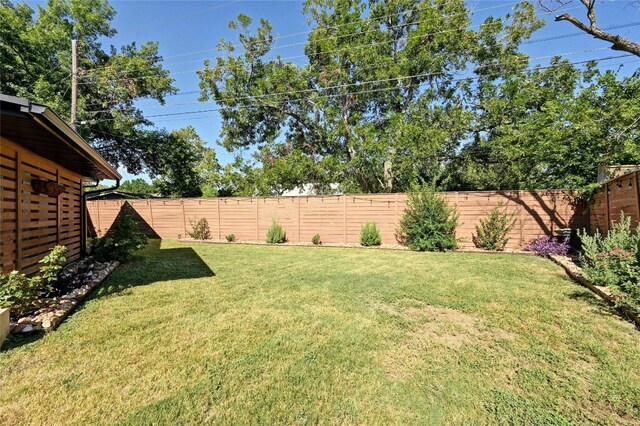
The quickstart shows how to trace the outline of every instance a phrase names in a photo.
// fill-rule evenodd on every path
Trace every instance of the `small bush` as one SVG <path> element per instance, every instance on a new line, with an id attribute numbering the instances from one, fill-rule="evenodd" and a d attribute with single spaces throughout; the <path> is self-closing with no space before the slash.
<path id="1" fill-rule="evenodd" d="M 404 243 L 412 249 L 422 251 L 437 251 L 452 250 L 457 248 L 457 241 L 455 236 L 459 215 L 455 207 L 448 206 L 446 200 L 435 192 L 431 187 L 416 188 L 410 193 L 404 215 L 400 222 L 401 237 Z"/>
<path id="2" fill-rule="evenodd" d="M 515 227 L 516 219 L 514 214 L 509 215 L 503 205 L 499 204 L 498 206 L 490 211 L 486 218 L 480 219 L 480 223 L 476 228 L 476 234 L 471 236 L 475 246 L 486 250 L 503 251 L 508 241 L 507 234 Z"/>
<path id="3" fill-rule="evenodd" d="M 320 245 L 321 243 L 320 235 L 319 234 L 315 234 L 312 238 L 312 241 L 313 245 Z"/>
<path id="4" fill-rule="evenodd" d="M 286 233 L 283 228 L 277 221 L 273 220 L 272 225 L 268 231 L 266 235 L 266 242 L 270 244 L 278 244 L 286 242 Z"/>
<path id="5" fill-rule="evenodd" d="M 640 312 L 640 233 L 631 229 L 631 219 L 622 213 L 619 223 L 613 223 L 606 237 L 603 237 L 598 230 L 593 235 L 589 235 L 584 231 L 579 234 L 582 242 L 581 255 L 580 259 L 585 277 L 596 284 L 610 287 L 618 304 L 630 307 Z"/>
<path id="6" fill-rule="evenodd" d="M 367 223 L 361 226 L 360 239 L 360 244 L 365 247 L 372 246 L 377 246 L 381 245 L 382 239 L 378 228 L 375 222 Z"/>
<path id="7" fill-rule="evenodd" d="M 232 242 L 236 241 L 236 236 L 233 234 L 229 234 L 225 237 L 227 241 L 228 242 Z"/>
<path id="8" fill-rule="evenodd" d="M 55 246 L 39 263 L 43 264 L 38 275 L 32 276 L 28 276 L 14 271 L 7 275 L 0 276 L 0 307 L 5 308 L 11 308 L 12 314 L 19 317 L 29 313 L 39 308 L 41 299 L 53 291 L 53 286 L 57 279 L 58 273 L 66 262 L 66 253 L 67 249 L 63 246 Z"/>
<path id="9" fill-rule="evenodd" d="M 542 256 L 557 255 L 566 255 L 569 251 L 570 247 L 566 241 L 560 241 L 557 239 L 550 236 L 541 236 L 531 241 L 524 247 L 524 251 L 530 251 Z"/>
<path id="10" fill-rule="evenodd" d="M 115 260 L 122 262 L 129 260 L 134 251 L 146 246 L 148 242 L 147 237 L 139 229 L 131 214 L 125 211 L 117 219 L 111 228 L 104 237 L 94 239 L 92 242 L 91 252 L 97 261 L 102 262 Z"/>
<path id="11" fill-rule="evenodd" d="M 202 218 L 196 222 L 192 222 L 190 219 L 190 224 L 192 228 L 192 231 L 187 233 L 191 238 L 199 240 L 205 240 L 211 238 L 210 230 L 208 222 L 206 218 Z"/>

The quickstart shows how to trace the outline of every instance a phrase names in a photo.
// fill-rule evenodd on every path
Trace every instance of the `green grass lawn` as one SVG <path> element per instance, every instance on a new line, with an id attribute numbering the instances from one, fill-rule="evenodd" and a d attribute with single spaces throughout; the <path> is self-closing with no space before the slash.
<path id="1" fill-rule="evenodd" d="M 566 278 L 562 269 L 543 258 L 328 248 L 198 244 L 155 241 L 133 261 L 118 268 L 94 295 L 55 332 L 38 339 L 9 341 L 0 353 L 0 424 L 247 424 L 299 423 L 356 424 L 573 424 L 577 423 L 630 424 L 640 422 L 640 332 L 614 314 L 586 290 Z"/>

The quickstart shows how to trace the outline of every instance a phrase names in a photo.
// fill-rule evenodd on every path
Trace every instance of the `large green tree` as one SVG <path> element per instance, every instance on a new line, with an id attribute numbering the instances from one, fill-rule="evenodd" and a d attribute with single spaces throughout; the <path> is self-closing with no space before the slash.
<path id="1" fill-rule="evenodd" d="M 162 130 L 153 132 L 153 139 L 160 142 L 154 148 L 166 150 L 160 157 L 162 159 L 158 167 L 158 178 L 153 182 L 163 196 L 191 197 L 199 197 L 203 195 L 203 188 L 219 186 L 216 180 L 217 163 L 215 153 L 211 148 L 207 147 L 205 142 L 191 125 L 187 127 L 169 132 Z"/>
<path id="2" fill-rule="evenodd" d="M 583 70 L 565 60 L 555 58 L 550 67 L 537 67 L 530 71 L 522 70 L 477 88 L 476 98 L 480 100 L 475 109 L 476 123 L 474 138 L 448 166 L 444 186 L 450 189 L 519 189 L 580 188 L 595 182 L 598 166 L 640 163 L 640 78 L 633 76 L 618 78 L 616 71 L 600 72 L 592 62 Z"/>
<path id="3" fill-rule="evenodd" d="M 382 192 L 407 190 L 413 182 L 431 181 L 452 189 L 488 189 L 577 188 L 593 182 L 598 165 L 639 162 L 638 77 L 619 78 L 615 72 L 599 73 L 596 63 L 578 67 L 559 57 L 548 66 L 533 67 L 520 45 L 543 25 L 531 3 L 521 2 L 508 14 L 498 11 L 479 25 L 470 25 L 470 13 L 462 0 L 370 0 L 366 3 L 346 0 L 307 0 L 303 9 L 311 25 L 302 66 L 276 55 L 278 46 L 267 21 L 255 22 L 243 15 L 229 25 L 238 31 L 238 42 L 220 41 L 221 55 L 200 72 L 202 100 L 215 100 L 221 107 L 222 125 L 221 144 L 234 153 L 254 148 L 253 162 L 241 161 L 226 170 L 234 188 L 243 193 L 277 194 L 303 184 L 312 184 L 320 192 L 331 192 L 331 183 L 339 183 L 342 191 Z"/>
<path id="4" fill-rule="evenodd" d="M 443 161 L 454 156 L 469 133 L 473 120 L 456 77 L 467 72 L 480 54 L 478 33 L 470 28 L 470 14 L 462 0 L 439 0 L 428 2 L 418 0 L 370 1 L 366 3 L 346 0 L 308 0 L 303 8 L 312 27 L 305 48 L 307 64 L 299 65 L 276 56 L 270 24 L 262 19 L 253 32 L 252 19 L 242 15 L 230 25 L 239 31 L 238 44 L 222 40 L 219 46 L 222 55 L 213 63 L 206 62 L 200 74 L 203 100 L 213 99 L 221 105 L 222 126 L 221 145 L 232 151 L 256 147 L 256 170 L 261 177 L 255 185 L 258 193 L 276 193 L 303 184 L 313 184 L 321 191 L 327 191 L 331 183 L 339 183 L 343 191 L 384 192 L 405 190 L 415 181 L 435 179 L 441 174 Z M 540 25 L 530 4 L 524 3 L 503 20 L 490 20 L 503 32 L 491 34 L 493 44 L 484 52 L 487 56 L 497 50 L 514 53 L 519 43 Z M 527 66 L 522 54 L 517 54 L 521 68 Z M 497 40 L 506 33 L 504 42 Z"/>
<path id="5" fill-rule="evenodd" d="M 145 180 L 141 178 L 135 178 L 135 179 L 123 181 L 119 189 L 124 192 L 139 194 L 154 194 L 159 192 L 157 187 L 153 184 L 149 183 Z"/>
<path id="6" fill-rule="evenodd" d="M 20 96 L 49 105 L 64 118 L 68 120 L 70 109 L 71 39 L 77 39 L 79 76 L 78 91 L 78 130 L 110 163 L 124 166 L 132 173 L 148 172 L 157 174 L 165 164 L 164 153 L 171 151 L 170 145 L 160 149 L 159 144 L 174 142 L 172 138 L 156 138 L 151 128 L 152 124 L 134 104 L 141 99 L 154 99 L 164 104 L 164 97 L 176 91 L 168 70 L 163 69 L 157 42 L 148 42 L 138 47 L 135 43 L 119 47 L 103 47 L 100 41 L 114 36 L 117 32 L 111 25 L 116 10 L 105 0 L 48 0 L 45 6 L 37 6 L 37 12 L 25 3 L 14 4 L 7 0 L 0 0 L 0 89 L 2 93 Z"/>

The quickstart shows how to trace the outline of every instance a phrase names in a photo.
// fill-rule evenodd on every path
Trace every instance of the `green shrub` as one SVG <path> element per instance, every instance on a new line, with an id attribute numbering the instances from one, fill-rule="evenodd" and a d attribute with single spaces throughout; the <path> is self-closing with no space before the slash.
<path id="1" fill-rule="evenodd" d="M 631 219 L 622 213 L 619 222 L 613 223 L 606 237 L 603 237 L 598 230 L 592 235 L 588 235 L 585 230 L 579 233 L 581 239 L 582 247 L 580 259 L 585 277 L 596 284 L 610 287 L 615 298 L 619 304 L 631 307 L 640 312 L 640 233 L 631 229 Z"/>
<path id="2" fill-rule="evenodd" d="M 478 248 L 488 250 L 499 251 L 503 251 L 509 239 L 507 235 L 515 226 L 516 221 L 515 214 L 508 214 L 501 202 L 498 206 L 490 211 L 486 218 L 479 219 L 480 224 L 476 226 L 476 234 L 472 236 L 473 243 Z"/>
<path id="3" fill-rule="evenodd" d="M 457 248 L 457 242 L 455 234 L 459 216 L 456 208 L 448 206 L 445 199 L 439 195 L 430 187 L 415 188 L 409 195 L 404 215 L 401 220 L 400 227 L 402 241 L 412 249 L 423 251 L 436 251 L 451 250 Z"/>
<path id="4" fill-rule="evenodd" d="M 363 246 L 377 246 L 381 245 L 382 239 L 378 228 L 375 222 L 367 223 L 361 226 L 360 239 L 360 244 Z"/>
<path id="5" fill-rule="evenodd" d="M 272 226 L 271 226 L 266 235 L 266 242 L 270 244 L 278 244 L 286 242 L 286 232 L 282 227 L 277 221 L 273 220 Z"/>
<path id="6" fill-rule="evenodd" d="M 233 234 L 229 234 L 225 237 L 227 241 L 228 242 L 232 242 L 236 241 L 236 236 Z"/>
<path id="7" fill-rule="evenodd" d="M 57 279 L 58 273 L 66 262 L 66 247 L 62 246 L 55 246 L 43 259 L 38 262 L 43 265 L 38 274 L 30 277 L 14 271 L 7 275 L 0 276 L 0 307 L 5 308 L 10 307 L 14 316 L 22 316 L 31 312 L 39 308 L 40 300 L 53 290 L 53 286 Z"/>
<path id="8" fill-rule="evenodd" d="M 211 238 L 210 230 L 207 219 L 202 217 L 198 222 L 194 222 L 190 220 L 190 224 L 192 228 L 192 232 L 188 232 L 188 234 L 191 238 L 199 240 L 205 240 Z"/>
<path id="9" fill-rule="evenodd" d="M 312 238 L 312 241 L 313 245 L 320 245 L 321 243 L 320 235 L 319 234 L 315 234 Z"/>
<path id="10" fill-rule="evenodd" d="M 124 211 L 119 216 L 105 236 L 101 238 L 97 238 L 92 241 L 91 253 L 97 261 L 102 262 L 115 260 L 122 262 L 129 260 L 134 251 L 146 246 L 148 239 L 139 229 L 136 223 L 130 213 Z"/>

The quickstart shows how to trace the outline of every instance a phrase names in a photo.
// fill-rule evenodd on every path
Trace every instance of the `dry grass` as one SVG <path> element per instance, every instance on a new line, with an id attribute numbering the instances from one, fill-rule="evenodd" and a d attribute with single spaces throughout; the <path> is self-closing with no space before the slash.
<path id="1" fill-rule="evenodd" d="M 559 267 L 541 258 L 466 254 L 442 254 L 321 248 L 191 244 L 156 241 L 134 261 L 119 268 L 90 300 L 53 334 L 31 341 L 14 339 L 0 351 L 0 424 L 244 424 L 248 423 L 409 424 L 445 423 L 450 424 L 634 424 L 640 420 L 640 335 L 632 325 L 615 316 L 591 294 L 567 279 Z"/>

